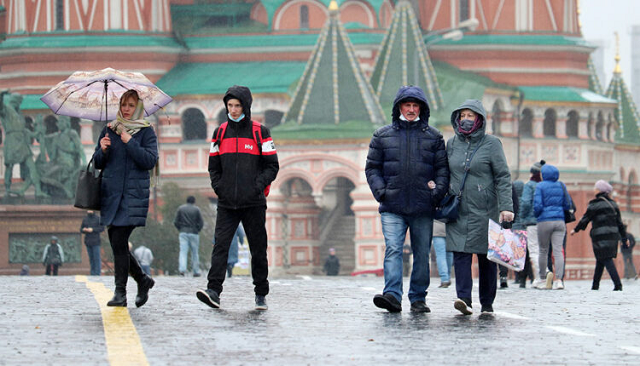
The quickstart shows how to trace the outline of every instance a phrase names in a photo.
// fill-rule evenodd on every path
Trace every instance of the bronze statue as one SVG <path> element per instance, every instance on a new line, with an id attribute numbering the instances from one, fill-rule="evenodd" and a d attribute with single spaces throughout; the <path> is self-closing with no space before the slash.
<path id="1" fill-rule="evenodd" d="M 33 154 L 30 147 L 31 132 L 27 129 L 24 117 L 20 112 L 19 108 L 23 98 L 20 94 L 14 93 L 9 94 L 6 90 L 0 93 L 0 119 L 5 130 L 4 153 L 5 175 L 4 174 L 5 198 L 14 195 L 23 197 L 26 190 L 33 184 L 36 197 L 44 197 L 48 196 L 41 191 L 40 182 L 40 178 L 33 159 Z M 23 187 L 17 191 L 11 190 L 13 168 L 15 164 L 20 164 L 20 174 L 24 182 Z M 5 95 L 9 95 L 7 103 L 4 99 Z"/>

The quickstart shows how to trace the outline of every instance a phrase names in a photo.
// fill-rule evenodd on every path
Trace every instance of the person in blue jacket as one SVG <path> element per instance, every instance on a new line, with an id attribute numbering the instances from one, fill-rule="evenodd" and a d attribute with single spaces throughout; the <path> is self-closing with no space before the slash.
<path id="1" fill-rule="evenodd" d="M 535 287 L 541 289 L 549 289 L 553 280 L 553 289 L 564 289 L 564 262 L 563 243 L 566 232 L 566 225 L 564 219 L 564 210 L 571 210 L 572 204 L 571 199 L 563 182 L 559 181 L 559 170 L 554 166 L 546 163 L 541 169 L 542 182 L 536 185 L 534 197 L 534 212 L 537 222 L 539 252 L 538 263 L 539 279 L 546 278 L 546 282 L 541 281 L 537 282 Z M 551 272 L 547 273 L 547 260 L 550 243 L 553 251 L 555 273 Z"/>
<path id="2" fill-rule="evenodd" d="M 100 135 L 98 144 L 93 155 L 95 167 L 102 170 L 101 199 L 101 224 L 107 227 L 108 236 L 114 254 L 115 280 L 115 289 L 114 296 L 106 305 L 127 307 L 126 288 L 129 273 L 138 284 L 138 291 L 135 301 L 137 307 L 144 305 L 148 299 L 148 292 L 154 285 L 154 280 L 145 274 L 135 257 L 130 251 L 128 244 L 131 233 L 137 226 L 145 226 L 149 204 L 150 182 L 150 171 L 155 168 L 158 158 L 157 137 L 149 122 L 143 119 L 144 108 L 143 102 L 135 90 L 128 90 L 120 97 L 120 108 L 115 121 L 110 122 Z"/>
<path id="3" fill-rule="evenodd" d="M 432 236 L 434 210 L 449 188 L 449 170 L 443 135 L 428 123 L 430 112 L 427 100 L 421 88 L 414 86 L 402 86 L 395 97 L 392 113 L 392 123 L 376 130 L 371 140 L 365 168 L 367 180 L 374 197 L 378 201 L 385 244 L 384 272 L 385 286 L 382 294 L 376 295 L 373 300 L 375 306 L 394 312 L 401 312 L 403 272 L 403 260 L 402 255 L 407 229 L 410 229 L 410 240 L 414 259 L 408 296 L 411 304 L 411 312 L 431 312 L 425 301 L 428 287 L 430 283 L 429 270 L 429 255 Z"/>

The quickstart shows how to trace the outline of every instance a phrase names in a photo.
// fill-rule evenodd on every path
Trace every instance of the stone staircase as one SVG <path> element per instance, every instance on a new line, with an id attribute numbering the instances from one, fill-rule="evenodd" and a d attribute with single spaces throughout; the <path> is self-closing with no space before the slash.
<path id="1" fill-rule="evenodd" d="M 355 268 L 355 245 L 354 241 L 355 233 L 355 216 L 352 214 L 340 215 L 334 222 L 332 226 L 329 230 L 329 234 L 327 236 L 320 249 L 321 263 L 320 262 L 319 274 L 322 274 L 322 268 L 327 257 L 329 248 L 335 248 L 337 257 L 340 261 L 340 275 L 349 275 Z"/>

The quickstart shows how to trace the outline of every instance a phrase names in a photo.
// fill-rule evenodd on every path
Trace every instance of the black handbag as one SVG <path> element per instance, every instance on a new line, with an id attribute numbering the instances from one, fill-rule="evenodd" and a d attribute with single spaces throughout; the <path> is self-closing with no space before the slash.
<path id="1" fill-rule="evenodd" d="M 575 205 L 570 195 L 569 195 L 565 185 L 561 182 L 564 191 L 565 197 L 565 199 L 569 201 L 570 203 L 571 208 L 568 210 L 564 210 L 564 219 L 565 223 L 570 223 L 576 221 L 575 213 L 576 209 Z"/>
<path id="2" fill-rule="evenodd" d="M 96 170 L 93 164 L 93 158 L 92 158 L 85 169 L 80 171 L 77 183 L 74 207 L 90 210 L 99 211 L 101 207 L 101 192 L 102 170 L 96 176 Z"/>
<path id="3" fill-rule="evenodd" d="M 475 149 L 465 162 L 465 172 L 459 188 L 458 194 L 454 195 L 447 193 L 435 210 L 434 218 L 444 223 L 451 223 L 456 221 L 459 216 L 459 206 L 463 190 L 470 167 L 470 163 L 473 157 L 484 141 L 484 135 L 483 138 Z"/>

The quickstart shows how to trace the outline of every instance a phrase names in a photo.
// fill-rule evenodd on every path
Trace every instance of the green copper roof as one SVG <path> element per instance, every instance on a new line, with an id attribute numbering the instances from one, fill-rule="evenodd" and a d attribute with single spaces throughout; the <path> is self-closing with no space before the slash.
<path id="1" fill-rule="evenodd" d="M 337 14 L 332 14 L 323 27 L 295 92 L 289 108 L 282 121 L 306 126 L 319 125 L 336 125 L 350 121 L 365 121 L 374 125 L 381 125 L 384 121 L 382 110 L 371 86 L 365 77 L 355 56 L 353 47 L 345 30 L 337 18 Z"/>
<path id="2" fill-rule="evenodd" d="M 602 95 L 604 95 L 604 91 L 601 84 L 599 79 L 594 65 L 591 56 L 590 56 L 588 61 L 589 79 L 589 90 L 593 91 L 595 93 Z"/>
<path id="3" fill-rule="evenodd" d="M 285 47 L 296 47 L 303 46 L 313 47 L 318 41 L 319 34 L 264 34 L 260 35 L 240 35 L 218 36 L 201 36 L 185 37 L 185 41 L 189 49 L 194 50 L 213 49 L 263 48 L 272 47 L 281 49 Z M 362 32 L 347 33 L 351 43 L 355 45 L 366 44 L 380 44 L 384 35 L 380 33 Z"/>
<path id="4" fill-rule="evenodd" d="M 43 96 L 40 94 L 22 94 L 23 100 L 20 106 L 20 110 L 51 110 L 48 106 L 39 99 Z"/>
<path id="5" fill-rule="evenodd" d="M 480 45 L 484 44 L 503 45 L 541 45 L 564 46 L 577 46 L 594 47 L 582 38 L 578 37 L 570 37 L 558 35 L 514 35 L 510 34 L 506 35 L 487 34 L 475 35 L 469 35 L 465 34 L 463 38 L 459 40 L 444 40 L 438 41 L 437 45 Z"/>
<path id="6" fill-rule="evenodd" d="M 171 96 L 190 95 L 224 94 L 230 85 L 244 85 L 250 88 L 253 93 L 287 93 L 302 73 L 305 66 L 305 62 L 292 62 L 270 61 L 269 62 L 219 63 L 185 63 L 179 64 L 162 77 L 157 83 L 158 87 Z"/>
<path id="7" fill-rule="evenodd" d="M 412 84 L 421 87 L 425 92 L 431 110 L 437 110 L 442 103 L 442 97 L 434 69 L 423 41 L 421 32 L 414 14 L 412 5 L 407 1 L 402 0 L 398 3 L 394 12 L 391 25 L 385 36 L 376 59 L 374 70 L 371 76 L 371 83 L 381 104 L 385 106 L 392 104 L 399 86 Z"/>
<path id="8" fill-rule="evenodd" d="M 64 34 L 47 34 L 40 36 L 33 35 L 22 37 L 13 36 L 7 38 L 4 42 L 0 43 L 0 50 L 15 49 L 38 48 L 85 48 L 108 47 L 167 47 L 180 49 L 180 45 L 171 36 L 133 35 L 124 34 L 121 32 L 111 32 L 112 34 L 106 35 L 102 33 L 99 35 L 91 35 L 68 32 Z"/>
<path id="9" fill-rule="evenodd" d="M 306 124 L 300 125 L 292 121 L 277 126 L 271 129 L 272 135 L 276 141 L 289 140 L 326 140 L 349 139 L 367 139 L 371 137 L 377 126 L 367 121 L 358 120 L 356 121 L 346 121 L 339 124 L 328 124 L 324 123 L 316 124 Z"/>
<path id="10" fill-rule="evenodd" d="M 267 13 L 267 17 L 269 22 L 269 28 L 270 30 L 272 25 L 271 23 L 274 16 L 278 8 L 282 5 L 289 0 L 259 0 L 265 8 Z M 376 14 L 376 18 L 379 24 L 379 17 L 380 9 L 384 2 L 384 0 L 363 0 L 363 2 L 367 3 L 372 6 Z M 328 8 L 331 0 L 318 0 Z M 348 0 L 337 0 L 338 6 L 340 6 Z"/>
<path id="11" fill-rule="evenodd" d="M 514 93 L 518 90 L 514 87 L 496 83 L 490 79 L 472 72 L 464 71 L 449 64 L 439 61 L 433 61 L 435 72 L 438 76 L 438 81 L 442 96 L 443 103 L 441 108 L 436 111 L 432 111 L 430 119 L 430 124 L 438 128 L 442 126 L 449 127 L 450 123 L 451 112 L 457 108 L 467 99 L 475 99 L 482 100 L 487 88 L 499 89 Z"/>
<path id="12" fill-rule="evenodd" d="M 525 94 L 525 100 L 534 101 L 570 102 L 595 103 L 616 103 L 616 100 L 604 96 L 593 92 L 591 90 L 571 87 L 547 86 L 524 86 L 518 88 Z"/>
<path id="13" fill-rule="evenodd" d="M 638 128 L 640 122 L 640 118 L 635 104 L 620 73 L 615 71 L 612 80 L 606 92 L 607 97 L 617 100 L 617 111 L 615 117 L 620 127 L 616 132 L 616 141 L 629 143 L 640 144 L 640 134 Z"/>

